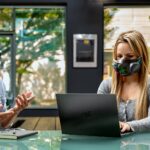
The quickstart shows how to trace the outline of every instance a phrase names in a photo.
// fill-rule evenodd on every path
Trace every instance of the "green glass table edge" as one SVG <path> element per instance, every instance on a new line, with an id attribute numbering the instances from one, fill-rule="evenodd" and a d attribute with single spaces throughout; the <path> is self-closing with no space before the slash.
<path id="1" fill-rule="evenodd" d="M 144 133 L 132 133 L 119 138 L 107 137 L 97 137 L 73 135 L 69 135 L 63 134 L 60 130 L 58 131 L 39 131 L 37 135 L 34 135 L 16 140 L 12 140 L 0 139 L 0 149 L 8 149 L 17 150 L 21 149 L 22 150 L 51 150 L 49 149 L 56 150 L 64 150 L 62 149 L 69 150 L 78 150 L 82 149 L 91 150 L 95 149 L 98 150 L 108 150 L 126 150 L 124 149 L 132 150 L 136 149 L 145 150 L 149 150 L 150 144 L 150 132 Z"/>

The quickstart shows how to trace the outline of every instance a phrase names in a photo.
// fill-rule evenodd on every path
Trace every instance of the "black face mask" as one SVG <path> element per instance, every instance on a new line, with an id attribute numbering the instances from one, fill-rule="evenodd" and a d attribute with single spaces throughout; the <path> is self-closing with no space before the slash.
<path id="1" fill-rule="evenodd" d="M 118 60 L 113 60 L 113 63 L 112 64 L 114 68 L 117 72 L 123 76 L 128 76 L 133 74 L 134 73 L 140 72 L 139 71 L 141 67 L 142 59 L 140 56 L 139 58 L 131 60 L 122 59 Z"/>

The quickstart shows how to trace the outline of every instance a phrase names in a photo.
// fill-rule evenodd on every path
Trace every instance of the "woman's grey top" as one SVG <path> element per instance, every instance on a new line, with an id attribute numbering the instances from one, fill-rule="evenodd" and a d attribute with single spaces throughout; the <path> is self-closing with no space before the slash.
<path id="1" fill-rule="evenodd" d="M 2 112 L 6 111 L 6 93 L 5 86 L 2 80 L 0 80 L 0 102 L 3 106 L 4 107 L 0 108 L 0 112 Z"/>
<path id="2" fill-rule="evenodd" d="M 148 111 L 148 117 L 144 118 L 145 119 L 135 120 L 135 104 L 136 100 L 130 100 L 130 99 L 126 101 L 121 100 L 119 106 L 118 114 L 119 116 L 119 120 L 123 122 L 127 122 L 135 132 L 143 131 L 147 131 L 149 130 L 150 132 L 150 83 L 148 83 L 148 104 L 149 102 Z M 102 81 L 98 89 L 97 94 L 109 94 L 111 90 L 111 85 L 112 79 L 110 78 L 106 80 L 104 80 Z"/>

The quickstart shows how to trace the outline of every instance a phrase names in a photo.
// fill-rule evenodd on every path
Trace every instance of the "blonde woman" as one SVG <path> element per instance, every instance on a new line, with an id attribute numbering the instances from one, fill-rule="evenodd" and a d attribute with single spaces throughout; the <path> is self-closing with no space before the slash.
<path id="1" fill-rule="evenodd" d="M 98 89 L 97 93 L 100 94 L 105 94 L 109 93 L 116 94 L 117 98 L 119 116 L 121 132 L 125 132 L 131 130 L 137 132 L 150 130 L 150 82 L 148 78 L 148 62 L 149 64 L 148 50 L 146 46 L 145 41 L 142 35 L 142 34 L 137 31 L 133 30 L 135 31 L 130 31 L 122 33 L 118 38 L 116 42 L 114 47 L 113 58 L 113 73 L 112 78 L 106 79 L 108 80 L 103 80 Z"/>

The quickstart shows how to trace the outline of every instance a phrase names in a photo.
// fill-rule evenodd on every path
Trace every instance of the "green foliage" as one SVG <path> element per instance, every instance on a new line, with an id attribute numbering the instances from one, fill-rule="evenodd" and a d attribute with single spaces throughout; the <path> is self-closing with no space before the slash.
<path id="1" fill-rule="evenodd" d="M 65 12 L 64 8 L 15 8 L 14 10 L 11 8 L 1 8 L 0 11 L 1 15 L 0 16 L 1 25 L 0 23 L 0 29 L 9 31 L 12 29 L 13 17 L 13 11 L 15 12 L 14 16 L 16 17 L 15 22 L 16 42 L 12 44 L 16 44 L 16 95 L 20 92 L 25 90 L 29 86 L 29 87 L 33 86 L 33 91 L 37 98 L 32 104 L 36 104 L 37 102 L 41 102 L 41 100 L 46 99 L 46 100 L 53 99 L 56 92 L 60 92 L 64 91 L 65 85 L 65 76 L 60 68 L 60 64 L 59 59 L 62 59 L 64 52 L 65 42 L 65 38 L 64 34 L 65 30 Z M 10 58 L 11 38 L 6 36 L 5 38 L 4 36 L 0 38 L 0 55 L 3 57 L 0 57 L 2 65 L 1 66 L 5 65 L 5 69 L 10 73 Z M 36 69 L 32 66 L 33 63 L 37 63 L 37 61 L 44 59 L 49 62 L 39 63 Z"/>
<path id="2" fill-rule="evenodd" d="M 117 8 L 111 8 L 113 9 L 109 8 L 105 8 L 104 11 L 104 38 L 105 40 L 109 40 L 110 36 L 111 38 L 110 34 L 112 34 L 114 30 L 114 28 L 108 28 L 108 26 L 111 22 L 113 18 L 113 17 L 115 14 L 117 10 Z"/>
<path id="3" fill-rule="evenodd" d="M 63 46 L 64 42 L 62 33 L 64 29 L 65 28 L 61 26 L 64 22 L 64 13 L 65 12 L 60 9 L 53 9 L 53 8 L 49 10 L 37 9 L 29 9 L 27 14 L 26 10 L 25 12 L 25 16 L 23 16 L 24 11 L 21 9 L 17 10 L 16 14 L 16 18 L 20 19 L 22 20 L 24 24 L 24 29 L 19 33 L 21 34 L 17 34 L 17 44 L 18 46 L 21 42 L 23 44 L 22 48 L 17 47 L 17 54 L 19 55 L 19 59 L 23 59 L 23 57 L 26 59 L 31 58 L 35 60 L 36 59 L 40 56 L 44 56 L 44 52 L 49 51 L 49 53 L 56 51 Z"/>
<path id="4" fill-rule="evenodd" d="M 0 51 L 1 55 L 3 55 L 7 53 L 8 53 L 8 52 L 10 48 L 10 39 L 6 37 L 0 37 L 0 44 L 1 42 L 0 47 Z"/>
<path id="5" fill-rule="evenodd" d="M 16 9 L 16 27 L 21 27 L 22 29 L 21 25 L 23 24 L 23 29 L 18 31 L 16 39 L 17 39 L 17 51 L 16 55 L 17 75 L 17 85 L 18 91 L 19 91 L 22 75 L 26 73 L 32 73 L 27 69 L 29 69 L 32 63 L 40 58 L 48 58 L 49 60 L 50 61 L 55 62 L 59 60 L 54 57 L 59 54 L 57 54 L 57 50 L 59 50 L 59 49 L 63 50 L 64 45 L 64 41 L 63 37 L 64 35 L 65 13 L 64 9 L 60 8 L 55 8 L 43 9 L 39 8 L 29 9 L 30 8 L 26 9 L 20 8 L 22 9 Z"/>
<path id="6" fill-rule="evenodd" d="M 12 9 L 10 8 L 0 8 L 0 30 L 7 31 L 13 30 L 12 29 L 12 22 L 13 24 L 12 17 L 13 19 L 12 14 Z"/>
<path id="7" fill-rule="evenodd" d="M 0 17 L 0 21 L 4 21 L 11 22 L 12 20 L 12 9 L 8 8 L 1 8 L 0 11 L 0 15 L 1 13 Z"/>

